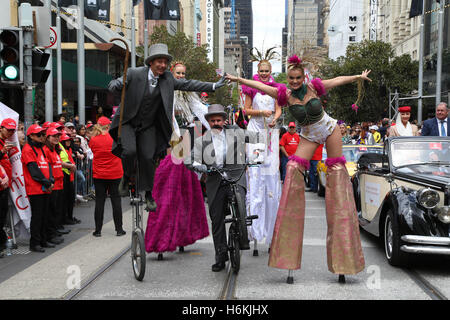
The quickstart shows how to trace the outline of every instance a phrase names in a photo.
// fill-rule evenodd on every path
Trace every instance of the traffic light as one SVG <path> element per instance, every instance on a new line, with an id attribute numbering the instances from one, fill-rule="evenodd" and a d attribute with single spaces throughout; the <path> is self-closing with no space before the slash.
<path id="1" fill-rule="evenodd" d="M 23 82 L 23 38 L 21 29 L 13 27 L 9 27 L 7 28 L 0 28 L 0 82 L 7 84 L 19 84 Z"/>
<path id="2" fill-rule="evenodd" d="M 49 59 L 51 55 L 47 53 L 41 51 L 37 49 L 33 49 L 32 54 L 32 82 L 35 83 L 45 83 L 47 80 L 49 76 L 51 71 L 47 69 L 45 69 L 47 65 Z"/>

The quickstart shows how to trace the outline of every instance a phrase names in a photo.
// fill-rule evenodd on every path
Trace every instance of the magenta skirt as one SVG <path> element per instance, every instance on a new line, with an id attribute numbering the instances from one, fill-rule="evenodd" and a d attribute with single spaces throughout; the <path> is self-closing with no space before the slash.
<path id="1" fill-rule="evenodd" d="M 150 212 L 149 214 L 145 236 L 146 252 L 160 252 L 175 251 L 177 246 L 187 246 L 209 235 L 209 231 L 203 197 L 200 183 L 196 174 L 186 168 L 182 162 L 178 164 L 174 163 L 170 155 L 163 159 L 155 172 L 154 188 L 152 194 L 157 206 L 156 212 Z"/>

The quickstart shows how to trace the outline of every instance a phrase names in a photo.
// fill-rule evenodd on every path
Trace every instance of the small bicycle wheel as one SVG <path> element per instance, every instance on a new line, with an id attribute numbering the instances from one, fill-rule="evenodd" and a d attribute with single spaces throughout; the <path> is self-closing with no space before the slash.
<path id="1" fill-rule="evenodd" d="M 135 277 L 138 281 L 142 281 L 144 277 L 145 273 L 146 263 L 146 255 L 144 239 L 143 233 L 141 229 L 136 229 L 132 235 L 131 255 L 132 261 L 132 265 Z"/>
<path id="2" fill-rule="evenodd" d="M 239 237 L 239 233 L 237 230 L 237 226 L 233 223 L 230 227 L 229 234 L 228 243 L 230 254 L 231 266 L 233 270 L 236 275 L 239 271 L 240 267 L 240 250 Z"/>

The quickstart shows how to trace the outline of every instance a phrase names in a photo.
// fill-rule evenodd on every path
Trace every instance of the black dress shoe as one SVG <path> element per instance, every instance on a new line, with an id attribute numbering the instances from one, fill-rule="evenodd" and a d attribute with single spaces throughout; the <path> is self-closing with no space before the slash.
<path id="1" fill-rule="evenodd" d="M 125 197 L 129 195 L 129 185 L 130 179 L 124 175 L 122 178 L 118 188 L 119 194 L 121 197 Z"/>
<path id="2" fill-rule="evenodd" d="M 74 217 L 73 216 L 73 220 L 76 224 L 80 224 L 82 221 Z"/>
<path id="3" fill-rule="evenodd" d="M 214 272 L 218 272 L 224 269 L 225 267 L 225 262 L 219 262 L 217 263 L 212 265 L 212 271 Z"/>
<path id="4" fill-rule="evenodd" d="M 94 237 L 101 237 L 101 232 L 99 231 L 94 231 L 93 234 Z"/>
<path id="5" fill-rule="evenodd" d="M 66 234 L 70 233 L 72 231 L 69 229 L 57 229 L 57 232 L 63 235 Z"/>
<path id="6" fill-rule="evenodd" d="M 151 212 L 155 212 L 157 208 L 156 202 L 154 200 L 151 195 L 151 192 L 147 192 L 145 195 L 146 210 L 147 210 Z"/>
<path id="7" fill-rule="evenodd" d="M 163 259 L 163 253 L 159 253 L 158 256 L 157 260 L 160 261 L 164 260 Z"/>
<path id="8" fill-rule="evenodd" d="M 64 242 L 64 239 L 60 237 L 54 237 L 50 239 L 49 238 L 48 243 L 49 243 L 53 244 L 58 245 Z"/>
<path id="9" fill-rule="evenodd" d="M 42 247 L 37 245 L 38 246 L 30 246 L 30 251 L 35 252 L 45 252 L 45 251 Z"/>
<path id="10" fill-rule="evenodd" d="M 74 220 L 70 219 L 66 219 L 63 224 L 66 225 L 75 225 L 76 223 Z"/>
<path id="11" fill-rule="evenodd" d="M 55 245 L 49 242 L 45 242 L 47 243 L 41 243 L 41 247 L 46 248 L 55 248 Z"/>
<path id="12" fill-rule="evenodd" d="M 126 234 L 127 233 L 123 230 L 117 231 L 117 235 L 116 233 L 117 236 L 122 236 Z"/>

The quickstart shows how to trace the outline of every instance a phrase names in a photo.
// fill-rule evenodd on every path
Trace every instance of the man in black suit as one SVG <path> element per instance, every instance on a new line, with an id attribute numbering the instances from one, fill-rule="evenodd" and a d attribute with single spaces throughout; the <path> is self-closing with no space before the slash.
<path id="1" fill-rule="evenodd" d="M 153 187 L 155 168 L 154 158 L 169 147 L 169 141 L 172 134 L 172 122 L 174 90 L 189 91 L 213 91 L 225 85 L 224 77 L 216 83 L 202 82 L 196 80 L 176 79 L 167 69 L 172 57 L 168 52 L 168 47 L 164 44 L 153 44 L 149 50 L 149 56 L 145 62 L 146 66 L 128 69 L 121 135 L 122 150 L 117 148 L 120 111 L 116 112 L 109 131 L 114 141 L 112 153 L 122 158 L 124 176 L 119 187 L 119 193 L 123 196 L 128 195 L 128 187 L 130 180 L 135 174 L 135 161 L 137 156 L 139 160 L 139 191 L 145 191 L 147 210 L 156 211 L 156 204 L 151 195 Z M 121 92 L 123 85 L 123 77 L 109 83 L 108 89 L 113 92 Z"/>
<path id="2" fill-rule="evenodd" d="M 442 102 L 437 105 L 436 110 L 436 117 L 428 120 L 424 121 L 421 132 L 421 136 L 450 136 L 450 122 L 448 118 L 448 110 L 446 102 Z"/>
<path id="3" fill-rule="evenodd" d="M 202 136 L 195 140 L 194 147 L 191 153 L 191 157 L 185 158 L 185 163 L 188 169 L 203 172 L 207 172 L 207 165 L 232 169 L 226 173 L 230 175 L 230 177 L 238 178 L 245 166 L 245 149 L 246 135 L 250 135 L 250 142 L 256 142 L 257 136 L 235 125 L 225 125 L 227 115 L 222 105 L 214 104 L 209 107 L 208 112 L 205 117 L 211 128 Z M 208 204 L 208 208 L 212 224 L 212 232 L 215 251 L 215 258 L 216 262 L 212 267 L 212 272 L 218 272 L 225 268 L 225 263 L 228 259 L 228 251 L 225 226 L 225 206 L 227 199 L 227 195 L 230 190 L 230 186 L 223 182 L 219 173 L 215 172 L 208 175 L 206 181 L 206 189 Z M 238 183 L 238 192 L 237 197 L 241 197 L 241 203 L 245 204 L 246 186 L 246 175 L 244 173 Z M 246 250 L 250 249 L 246 227 L 245 230 L 240 230 L 242 235 L 240 245 L 241 250 Z M 246 215 L 245 205 L 241 213 L 241 219 L 245 219 Z"/>

